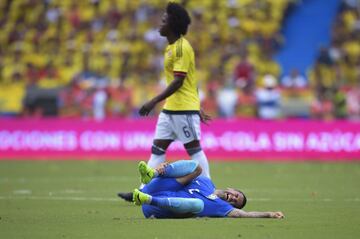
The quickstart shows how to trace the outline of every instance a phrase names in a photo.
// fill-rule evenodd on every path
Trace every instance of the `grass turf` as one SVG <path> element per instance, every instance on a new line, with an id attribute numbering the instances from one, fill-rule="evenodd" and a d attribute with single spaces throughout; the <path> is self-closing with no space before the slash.
<path id="1" fill-rule="evenodd" d="M 360 238 L 360 164 L 355 162 L 351 163 L 309 163 L 211 162 L 212 177 L 218 188 L 230 186 L 241 189 L 247 194 L 249 200 L 246 210 L 282 210 L 287 217 L 283 220 L 261 219 L 230 219 L 220 218 L 152 220 L 143 218 L 140 208 L 116 198 L 117 191 L 129 191 L 139 185 L 136 162 L 112 161 L 0 161 L 0 238 L 144 238 L 305 238 Z"/>

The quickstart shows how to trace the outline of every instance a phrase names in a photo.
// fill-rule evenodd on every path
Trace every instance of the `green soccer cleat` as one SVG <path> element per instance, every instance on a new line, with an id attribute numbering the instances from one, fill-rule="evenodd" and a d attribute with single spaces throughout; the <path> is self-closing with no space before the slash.
<path id="1" fill-rule="evenodd" d="M 155 172 L 155 170 L 150 167 L 145 163 L 147 162 L 142 161 L 138 164 L 138 168 L 140 175 L 140 179 L 141 183 L 146 184 L 150 182 L 154 176 Z"/>
<path id="2" fill-rule="evenodd" d="M 147 194 L 143 193 L 139 190 L 138 189 L 134 189 L 133 194 L 133 201 L 135 205 L 141 205 L 145 203 L 147 203 L 151 200 L 151 196 Z"/>

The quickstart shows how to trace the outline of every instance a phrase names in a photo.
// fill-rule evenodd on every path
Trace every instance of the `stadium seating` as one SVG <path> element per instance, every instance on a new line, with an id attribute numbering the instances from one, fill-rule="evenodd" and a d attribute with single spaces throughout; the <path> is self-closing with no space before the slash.
<path id="1" fill-rule="evenodd" d="M 35 0 L 0 1 L 0 114 L 31 116 L 43 111 L 35 105 L 31 109 L 26 102 L 32 96 L 53 93 L 57 96 L 58 114 L 62 117 L 92 117 L 95 93 L 101 91 L 106 93 L 106 117 L 136 117 L 137 107 L 165 86 L 162 71 L 163 51 L 166 41 L 158 36 L 157 29 L 163 9 L 167 1 L 159 0 L 142 1 L 138 0 L 82 1 L 60 0 L 47 1 Z M 203 103 L 211 105 L 211 111 L 214 117 L 221 116 L 215 93 L 229 86 L 236 91 L 237 101 L 232 116 L 249 117 L 256 117 L 256 103 L 253 98 L 253 92 L 262 85 L 262 78 L 269 73 L 279 80 L 281 67 L 271 58 L 282 43 L 282 37 L 279 33 L 288 7 L 294 0 L 265 1 L 249 0 L 238 0 L 224 1 L 210 0 L 208 1 L 183 1 L 190 12 L 193 20 L 187 36 L 196 52 L 197 74 L 202 83 L 200 87 Z M 242 54 L 246 55 L 248 63 L 252 66 L 254 71 L 253 88 L 244 90 L 242 86 L 236 85 L 237 77 L 235 71 Z M 343 50 L 349 49 L 351 59 L 357 59 L 358 46 L 350 38 Z M 356 16 L 346 12 L 343 16 L 349 29 L 356 20 Z M 245 101 L 250 109 L 243 110 Z M 162 107 L 158 106 L 155 115 Z M 350 69 L 348 75 L 353 74 Z"/>
<path id="2" fill-rule="evenodd" d="M 323 112 L 322 118 L 327 118 L 329 108 L 333 109 L 330 115 L 331 118 L 343 118 L 360 119 L 360 109 L 359 105 L 360 93 L 360 74 L 359 70 L 360 56 L 360 17 L 358 9 L 360 5 L 351 5 L 352 1 L 343 1 L 341 8 L 338 14 L 337 19 L 333 25 L 331 42 L 330 46 L 320 48 L 316 62 L 309 72 L 308 77 L 311 89 L 315 92 L 316 100 L 314 104 L 318 107 L 313 107 L 314 114 L 317 116 Z"/>

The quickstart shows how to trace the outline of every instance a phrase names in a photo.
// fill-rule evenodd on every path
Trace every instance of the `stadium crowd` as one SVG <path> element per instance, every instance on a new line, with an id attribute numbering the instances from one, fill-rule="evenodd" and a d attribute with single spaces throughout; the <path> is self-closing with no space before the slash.
<path id="1" fill-rule="evenodd" d="M 167 43 L 157 32 L 164 5 L 168 2 L 164 0 L 111 0 L 107 1 L 95 0 L 6 0 L 0 2 L 0 114 L 4 116 L 39 117 L 54 115 L 61 117 L 78 117 L 102 119 L 106 117 L 138 117 L 138 107 L 164 87 L 163 64 L 163 51 Z M 296 117 L 324 119 L 341 118 L 360 119 L 360 21 L 359 6 L 356 1 L 344 0 L 333 28 L 331 46 L 320 48 L 317 60 L 305 77 L 295 69 L 290 74 L 282 77 L 281 67 L 272 58 L 284 41 L 280 31 L 284 20 L 294 4 L 302 4 L 299 0 L 254 0 L 198 1 L 182 0 L 183 4 L 191 11 L 192 21 L 187 37 L 196 52 L 197 75 L 201 83 L 199 90 L 203 108 L 214 117 L 258 117 L 268 119 Z M 157 114 L 162 108 L 158 107 L 152 114 Z"/>
<path id="2" fill-rule="evenodd" d="M 360 2 L 352 0 L 343 1 L 335 22 L 332 28 L 332 37 L 330 47 L 322 47 L 319 52 L 316 62 L 309 72 L 308 77 L 310 86 L 315 95 L 315 99 L 311 105 L 311 109 L 313 117 L 333 118 L 331 117 L 358 119 L 360 118 L 360 26 Z"/>

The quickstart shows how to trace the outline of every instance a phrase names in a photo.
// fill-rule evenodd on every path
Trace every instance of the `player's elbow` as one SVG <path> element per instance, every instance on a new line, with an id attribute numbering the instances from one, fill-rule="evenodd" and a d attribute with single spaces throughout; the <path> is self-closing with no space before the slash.
<path id="1" fill-rule="evenodd" d="M 238 209 L 233 209 L 233 210 L 229 212 L 227 216 L 233 218 L 244 218 L 248 217 L 247 211 L 246 213 L 245 211 Z"/>
<path id="2" fill-rule="evenodd" d="M 175 86 L 177 89 L 181 87 L 182 87 L 182 86 L 184 82 L 184 78 L 182 77 L 176 77 L 175 80 L 174 85 L 175 83 Z"/>

